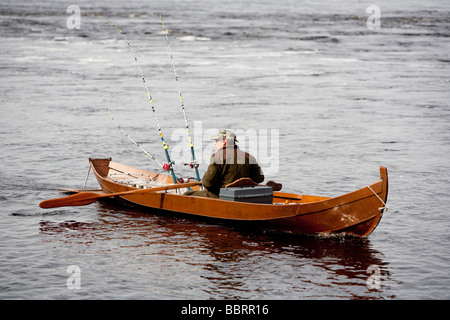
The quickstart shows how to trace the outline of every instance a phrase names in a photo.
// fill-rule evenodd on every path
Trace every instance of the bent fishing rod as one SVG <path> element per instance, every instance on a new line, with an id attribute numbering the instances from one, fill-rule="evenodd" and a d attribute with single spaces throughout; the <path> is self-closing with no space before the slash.
<path id="1" fill-rule="evenodd" d="M 184 103 L 179 83 L 178 77 L 175 66 L 172 51 L 170 44 L 168 35 L 168 31 L 165 26 L 161 13 L 159 14 L 166 39 L 170 55 L 172 66 L 173 72 L 175 76 L 175 80 L 177 84 L 179 96 L 181 104 L 181 108 L 183 113 L 185 124 L 190 145 L 191 154 L 192 158 L 192 162 L 189 164 L 191 168 L 195 169 L 197 180 L 199 181 L 201 180 L 199 174 L 198 166 L 199 166 L 195 156 L 194 147 L 191 136 L 188 122 L 185 110 Z"/>
<path id="2" fill-rule="evenodd" d="M 117 127 L 128 139 L 146 154 L 149 158 L 155 162 L 165 171 L 167 171 L 167 165 L 163 164 L 159 161 L 152 155 L 148 152 L 138 143 L 133 139 L 131 137 L 122 127 L 117 121 L 111 113 L 108 107 L 105 98 L 103 101 L 107 112 L 109 115 L 111 119 Z M 175 173 L 178 182 L 184 183 L 189 182 L 189 179 L 187 180 L 183 179 L 185 178 L 178 177 L 177 177 Z"/>
<path id="3" fill-rule="evenodd" d="M 125 35 L 120 28 L 113 24 L 108 22 L 108 24 L 115 28 L 122 36 L 129 48 L 130 52 L 134 57 L 135 63 L 137 67 L 143 83 L 146 92 L 148 97 L 153 114 L 153 116 L 157 126 L 168 163 L 163 165 L 163 169 L 170 172 L 171 175 L 175 184 L 177 183 L 177 179 L 174 173 L 173 168 L 173 163 L 170 158 L 168 150 L 169 146 L 165 142 L 163 135 L 156 112 L 153 104 L 153 100 L 147 86 L 141 67 L 135 54 L 130 43 Z"/>
<path id="4" fill-rule="evenodd" d="M 151 159 L 155 162 L 162 168 L 164 169 L 164 165 L 160 162 L 152 155 L 142 148 L 140 144 L 133 140 L 128 134 L 128 133 L 123 130 L 119 123 L 117 123 L 115 119 L 111 113 L 107 105 L 105 100 L 103 100 L 106 110 L 112 120 L 121 132 L 132 142 L 139 148 Z"/>

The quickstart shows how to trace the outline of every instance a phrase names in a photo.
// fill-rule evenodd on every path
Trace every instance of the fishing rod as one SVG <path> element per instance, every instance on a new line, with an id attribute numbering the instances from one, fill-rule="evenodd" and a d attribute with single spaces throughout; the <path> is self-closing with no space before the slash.
<path id="1" fill-rule="evenodd" d="M 172 51 L 169 40 L 168 36 L 168 32 L 166 29 L 161 13 L 159 14 L 168 46 L 171 59 L 172 67 L 177 85 L 181 104 L 181 108 L 183 113 L 185 124 L 190 145 L 190 147 L 192 158 L 192 162 L 189 164 L 191 168 L 194 168 L 196 173 L 197 180 L 200 181 L 199 171 L 198 169 L 199 165 L 195 157 L 194 147 L 191 136 L 188 122 L 185 110 L 184 103 L 181 91 L 175 66 Z"/>
<path id="2" fill-rule="evenodd" d="M 160 162 L 152 155 L 145 150 L 126 133 L 122 128 L 116 121 L 112 114 L 110 112 L 105 100 L 103 100 L 104 104 L 105 107 L 109 115 L 112 120 L 116 125 L 121 132 L 132 142 L 139 148 L 151 159 L 155 162 L 162 168 L 165 166 Z"/>
<path id="3" fill-rule="evenodd" d="M 157 126 L 165 153 L 168 163 L 163 165 L 163 169 L 170 172 L 173 179 L 174 183 L 177 183 L 177 179 L 174 173 L 173 168 L 173 163 L 170 158 L 168 150 L 169 146 L 165 142 L 163 135 L 156 112 L 153 104 L 153 100 L 148 89 L 141 67 L 135 54 L 130 43 L 125 35 L 122 30 L 112 23 L 108 22 L 108 24 L 115 28 L 122 36 L 127 44 L 129 48 L 131 53 L 134 57 L 135 62 L 142 80 L 146 92 L 150 103 L 151 108 L 153 112 L 153 116 Z"/>
<path id="4" fill-rule="evenodd" d="M 106 100 L 103 100 L 105 108 L 106 108 L 107 112 L 112 120 L 121 132 L 132 142 L 140 149 L 151 159 L 159 165 L 163 170 L 167 171 L 166 167 L 165 169 L 165 164 L 163 164 L 159 161 L 152 155 L 142 148 L 140 144 L 133 140 L 129 135 L 120 125 L 113 116 L 110 111 L 106 103 Z M 185 178 L 177 177 L 177 181 L 179 181 L 183 183 L 189 182 L 189 178 L 187 181 Z"/>

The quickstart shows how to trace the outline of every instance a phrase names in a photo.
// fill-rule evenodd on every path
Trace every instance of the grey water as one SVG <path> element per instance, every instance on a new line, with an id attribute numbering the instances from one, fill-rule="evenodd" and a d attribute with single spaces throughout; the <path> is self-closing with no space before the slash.
<path id="1" fill-rule="evenodd" d="M 0 299 L 267 299 L 280 300 L 313 299 L 450 299 L 450 222 L 450 3 L 446 1 L 289 1 L 152 1 L 135 3 L 114 0 L 106 2 L 2 1 L 0 9 L 0 185 Z M 222 127 L 236 130 L 241 148 L 251 151 L 261 163 L 267 179 L 283 183 L 283 191 L 337 197 L 379 180 L 379 166 L 387 166 L 389 174 L 388 210 L 375 231 L 366 240 L 326 237 L 296 237 L 255 232 L 180 216 L 168 216 L 119 206 L 110 202 L 97 202 L 88 206 L 45 210 L 38 207 L 39 201 L 62 196 L 58 188 L 82 188 L 87 174 L 89 157 L 103 157 L 155 172 L 159 167 L 117 129 L 117 124 L 160 162 L 166 161 L 151 107 L 134 58 L 120 34 L 108 22 L 117 25 L 126 35 L 141 66 L 165 138 L 179 174 L 194 175 L 183 163 L 189 161 L 189 147 L 178 91 L 179 84 L 202 175 L 206 169 L 213 146 L 209 138 Z M 159 13 L 163 14 L 178 79 L 177 84 Z M 87 188 L 99 188 L 93 176 L 89 176 Z M 116 124 L 108 117 L 103 100 L 116 118 Z"/>

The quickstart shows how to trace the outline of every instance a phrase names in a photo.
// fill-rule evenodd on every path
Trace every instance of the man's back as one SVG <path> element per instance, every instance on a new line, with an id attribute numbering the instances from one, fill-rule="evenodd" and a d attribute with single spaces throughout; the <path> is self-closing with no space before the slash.
<path id="1" fill-rule="evenodd" d="M 209 166 L 202 180 L 203 186 L 208 189 L 209 192 L 218 195 L 221 188 L 238 179 L 246 177 L 251 179 L 257 183 L 260 183 L 264 181 L 264 176 L 261 168 L 257 163 L 256 159 L 250 154 L 239 149 L 237 145 L 231 145 L 229 146 L 225 146 L 212 155 Z"/>

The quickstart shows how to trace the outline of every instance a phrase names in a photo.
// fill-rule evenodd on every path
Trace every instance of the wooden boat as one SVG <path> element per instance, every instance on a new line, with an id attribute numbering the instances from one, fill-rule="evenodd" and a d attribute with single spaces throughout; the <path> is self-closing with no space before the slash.
<path id="1" fill-rule="evenodd" d="M 172 176 L 146 171 L 115 162 L 110 159 L 89 159 L 90 167 L 101 187 L 97 192 L 106 195 L 119 192 L 123 195 L 115 196 L 126 203 L 150 209 L 157 209 L 166 211 L 215 219 L 222 221 L 235 221 L 266 230 L 272 230 L 297 234 L 340 234 L 366 237 L 376 228 L 385 210 L 388 192 L 388 176 L 386 167 L 380 167 L 380 180 L 353 192 L 333 198 L 280 192 L 273 192 L 273 200 L 271 204 L 249 203 L 210 198 L 182 195 L 187 189 L 162 190 L 161 186 L 173 186 Z M 151 192 L 152 188 L 161 191 Z M 137 193 L 133 192 L 142 189 Z"/>

